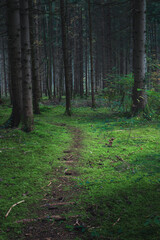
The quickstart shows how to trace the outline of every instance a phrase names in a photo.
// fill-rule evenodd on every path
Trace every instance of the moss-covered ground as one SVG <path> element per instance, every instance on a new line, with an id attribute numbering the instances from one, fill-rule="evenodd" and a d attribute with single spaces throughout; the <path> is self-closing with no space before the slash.
<path id="1" fill-rule="evenodd" d="M 65 150 L 68 149 L 72 139 L 71 133 L 67 130 L 66 125 L 75 127 L 80 129 L 83 134 L 83 145 L 76 170 L 80 174 L 73 181 L 80 194 L 78 198 L 77 203 L 73 209 L 73 213 L 80 214 L 81 223 L 76 231 L 82 232 L 81 239 L 142 240 L 160 240 L 160 193 L 160 118 L 149 122 L 139 117 L 128 119 L 122 116 L 118 113 L 112 113 L 105 107 L 94 110 L 88 107 L 81 107 L 73 108 L 73 117 L 64 116 L 64 106 L 45 106 L 41 105 L 41 115 L 35 117 L 35 127 L 33 132 L 29 133 L 22 132 L 20 128 L 12 130 L 6 129 L 0 129 L 0 223 L 1 227 L 0 240 L 21 239 L 17 237 L 21 235 L 22 225 L 14 222 L 23 219 L 36 217 L 35 207 L 38 201 L 43 198 L 44 190 L 51 191 L 49 183 L 59 181 L 53 174 L 53 170 L 60 167 L 65 163 L 59 160 L 63 158 Z M 11 110 L 6 104 L 0 107 L 0 124 L 4 122 L 9 117 Z M 14 207 L 6 219 L 5 215 L 10 207 L 21 200 L 26 201 Z M 75 231 L 75 227 L 66 222 L 66 228 L 70 231 Z"/>

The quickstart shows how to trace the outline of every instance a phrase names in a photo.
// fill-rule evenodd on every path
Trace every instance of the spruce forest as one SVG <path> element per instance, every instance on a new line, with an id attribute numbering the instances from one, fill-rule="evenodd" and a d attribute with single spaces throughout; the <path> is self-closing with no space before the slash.
<path id="1" fill-rule="evenodd" d="M 101 240 L 160 240 L 160 81 L 160 1 L 154 0 L 0 0 L 0 7 L 0 168 L 0 240 Z"/>

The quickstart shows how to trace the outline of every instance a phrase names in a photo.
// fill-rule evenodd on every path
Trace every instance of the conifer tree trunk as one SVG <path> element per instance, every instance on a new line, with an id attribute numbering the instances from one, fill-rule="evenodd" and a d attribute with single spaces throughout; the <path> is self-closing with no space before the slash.
<path id="1" fill-rule="evenodd" d="M 107 9 L 107 71 L 108 73 L 112 73 L 113 62 L 112 45 L 112 41 L 111 37 L 112 27 L 111 10 L 109 6 Z"/>
<path id="2" fill-rule="evenodd" d="M 6 63 L 5 48 L 5 41 L 3 37 L 2 41 L 2 45 L 3 51 L 2 50 L 3 60 L 3 66 L 4 80 L 4 89 L 5 95 L 7 98 L 7 80 L 6 67 Z"/>
<path id="3" fill-rule="evenodd" d="M 133 45 L 134 43 L 133 50 L 133 63 L 134 81 L 134 85 L 132 94 L 132 98 L 133 102 L 132 111 L 134 114 L 145 109 L 146 104 L 145 89 L 145 83 L 146 63 L 145 47 L 146 41 L 146 0 L 134 0 L 133 4 L 134 4 L 133 26 Z"/>
<path id="4" fill-rule="evenodd" d="M 63 89 L 62 91 L 63 85 L 63 78 L 64 72 L 63 74 L 64 70 L 64 67 L 63 64 L 64 66 L 63 59 L 60 61 L 61 65 L 60 63 L 59 77 L 59 102 L 61 102 L 62 96 L 62 95 Z"/>
<path id="5" fill-rule="evenodd" d="M 69 74 L 70 76 L 68 56 L 68 52 L 67 45 L 68 47 L 67 40 L 67 28 L 66 24 L 65 13 L 64 0 L 60 0 L 61 19 L 62 35 L 62 41 L 63 57 L 64 63 L 65 77 L 65 81 L 66 99 L 66 114 L 70 116 L 71 114 L 71 108 L 70 91 L 70 81 Z"/>
<path id="6" fill-rule="evenodd" d="M 39 43 L 38 34 L 38 15 L 33 16 L 33 1 L 31 0 L 29 0 L 29 4 L 30 14 L 29 12 L 30 20 L 30 31 L 31 49 L 32 67 L 32 75 L 33 93 L 33 105 L 34 113 L 36 114 L 40 114 L 39 104 L 40 98 L 40 86 L 39 67 L 39 60 L 38 41 Z M 36 6 L 37 0 L 34 0 L 34 6 Z"/>
<path id="7" fill-rule="evenodd" d="M 12 92 L 12 105 L 13 103 L 12 113 L 7 127 L 17 127 L 19 124 L 21 120 L 22 114 L 22 81 L 21 60 L 21 37 L 20 16 L 20 9 L 19 0 L 7 0 L 8 18 L 8 37 L 9 35 L 8 46 L 9 55 L 10 69 L 11 84 Z"/>
<path id="8" fill-rule="evenodd" d="M 86 98 L 88 95 L 88 46 L 87 41 L 88 39 L 86 35 L 86 42 L 85 57 L 85 92 Z"/>
<path id="9" fill-rule="evenodd" d="M 78 76 L 79 78 L 78 73 L 78 66 L 79 68 L 78 62 L 79 58 L 78 60 L 78 49 L 79 49 L 78 45 L 78 41 L 77 36 L 75 36 L 74 41 L 74 95 L 80 94 L 79 93 L 79 86 L 78 82 L 79 84 L 78 79 L 79 79 Z"/>
<path id="10" fill-rule="evenodd" d="M 102 31 L 101 35 L 102 39 L 102 78 L 103 84 L 102 82 L 103 90 L 106 86 L 105 80 L 106 76 L 106 49 L 105 34 L 105 18 L 104 7 L 102 10 Z M 107 60 L 108 62 L 108 59 Z"/>
<path id="11" fill-rule="evenodd" d="M 89 25 L 89 34 L 90 50 L 90 60 L 91 64 L 90 62 L 91 66 L 91 87 L 92 103 L 92 108 L 95 108 L 95 101 L 94 90 L 94 86 L 93 71 L 93 60 L 92 47 L 93 49 L 92 44 L 92 26 L 91 15 L 90 4 L 90 0 L 88 0 L 88 9 Z"/>
<path id="12" fill-rule="evenodd" d="M 49 23 L 48 25 L 49 29 L 48 27 L 49 36 L 49 40 L 48 55 L 48 71 L 49 69 L 48 76 L 48 91 L 49 99 L 53 98 L 52 97 L 52 59 L 53 61 L 52 56 L 53 56 L 52 51 L 52 26 L 53 28 L 52 23 L 52 1 L 50 0 L 49 3 Z"/>
<path id="13" fill-rule="evenodd" d="M 0 75 L 0 102 L 1 102 L 2 94 L 2 80 Z M 0 103 L 0 104 L 1 104 L 1 103 Z"/>
<path id="14" fill-rule="evenodd" d="M 52 62 L 53 60 L 52 64 L 53 72 L 53 89 L 54 87 L 53 94 L 54 98 L 56 98 L 56 70 L 55 57 L 55 53 L 54 44 L 52 47 L 52 52 L 53 58 Z"/>
<path id="15" fill-rule="evenodd" d="M 47 67 L 48 63 L 47 59 L 48 57 L 47 52 L 47 48 L 46 44 L 47 46 L 46 35 L 46 17 L 44 17 L 43 20 L 43 30 L 44 28 L 43 35 L 43 39 L 44 51 L 44 55 L 45 61 L 44 68 L 45 74 L 44 72 L 43 87 L 43 93 L 45 93 L 45 96 L 48 96 L 48 92 L 47 89 L 48 91 L 47 87 L 48 83 L 47 84 L 48 78 L 48 74 Z M 45 8 L 44 9 L 45 11 Z"/>
<path id="16" fill-rule="evenodd" d="M 29 132 L 33 129 L 33 117 L 32 98 L 32 88 L 31 69 L 31 59 L 30 42 L 29 23 L 29 17 L 28 0 L 22 0 L 20 1 L 21 13 L 21 33 L 22 53 L 22 75 L 23 97 L 23 120 L 22 118 L 23 123 L 23 127 L 24 131 Z"/>
<path id="17" fill-rule="evenodd" d="M 83 11 L 81 6 L 80 11 L 80 31 L 79 35 L 80 43 L 80 50 L 79 48 L 80 54 L 79 52 L 80 56 L 80 72 L 79 70 L 80 74 L 80 95 L 82 98 L 84 93 L 83 80 Z"/>

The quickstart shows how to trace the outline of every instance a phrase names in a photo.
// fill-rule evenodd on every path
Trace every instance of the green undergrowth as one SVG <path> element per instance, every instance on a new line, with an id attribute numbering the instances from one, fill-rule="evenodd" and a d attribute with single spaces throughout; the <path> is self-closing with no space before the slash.
<path id="1" fill-rule="evenodd" d="M 46 191 L 51 191 L 51 186 L 46 187 L 51 181 L 56 183 L 57 179 L 54 175 L 55 169 L 60 168 L 60 163 L 58 159 L 64 154 L 63 151 L 69 148 L 70 140 L 70 136 L 65 126 L 60 126 L 58 119 L 54 119 L 53 112 L 49 108 L 41 106 L 41 115 L 35 117 L 35 122 L 34 131 L 30 133 L 25 133 L 19 129 L 9 130 L 11 129 L 1 129 L 0 132 L 0 224 L 1 228 L 0 237 L 1 240 L 18 239 L 15 234 L 19 234 L 21 230 L 21 224 L 14 223 L 19 220 L 28 218 L 30 219 L 36 217 L 37 212 L 35 206 L 37 209 L 39 200 L 43 198 Z M 3 105 L 0 109 L 0 124 L 4 123 L 10 115 L 11 109 Z M 12 205 L 22 200 L 26 201 L 14 207 L 9 214 L 7 218 L 5 218 L 6 213 Z"/>
<path id="2" fill-rule="evenodd" d="M 81 196 L 79 201 L 81 205 L 81 212 L 83 212 L 84 226 L 82 224 L 82 231 L 86 233 L 86 239 L 136 240 L 158 240 L 160 236 L 160 147 L 160 122 L 149 122 L 145 119 L 136 117 L 131 119 L 120 117 L 119 114 L 109 114 L 103 109 L 99 109 L 84 115 L 79 121 L 87 135 L 84 142 L 84 147 L 81 156 L 79 170 L 82 174 L 77 180 L 77 187 L 86 190 Z"/>
<path id="3" fill-rule="evenodd" d="M 81 174 L 73 180 L 76 182 L 72 188 L 79 189 L 78 194 L 77 204 L 73 210 L 74 214 L 81 215 L 78 226 L 66 223 L 66 228 L 70 231 L 80 231 L 82 234 L 82 239 L 128 240 L 159 240 L 160 232 L 160 147 L 160 121 L 151 121 L 138 117 L 128 119 L 117 113 L 109 113 L 106 108 L 98 108 L 94 110 L 88 107 L 83 107 L 73 108 L 73 116 L 69 117 L 64 115 L 64 106 L 41 106 L 41 116 L 35 116 L 35 130 L 31 133 L 23 133 L 20 129 L 10 130 L 1 130 L 0 135 L 0 153 L 1 171 L 0 180 L 2 190 L 0 194 L 2 230 L 2 239 L 7 240 L 7 236 L 12 232 L 19 231 L 21 226 L 13 223 L 20 219 L 31 218 L 32 209 L 38 200 L 42 198 L 44 193 L 41 187 L 47 186 L 51 179 L 56 182 L 56 178 L 52 175 L 54 169 L 61 165 L 58 159 L 62 158 L 64 150 L 69 148 L 72 140 L 66 125 L 74 126 L 82 130 L 83 136 L 83 143 L 77 169 Z M 10 109 L 6 106 L 4 107 L 0 106 L 1 123 L 9 117 Z M 24 199 L 25 202 L 13 208 L 6 220 L 4 216 L 11 205 Z M 49 191 L 49 187 L 45 189 Z"/>

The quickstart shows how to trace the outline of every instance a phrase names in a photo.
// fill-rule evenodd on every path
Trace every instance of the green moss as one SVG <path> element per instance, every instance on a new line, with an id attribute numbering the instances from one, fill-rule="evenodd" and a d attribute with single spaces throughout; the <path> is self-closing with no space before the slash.
<path id="1" fill-rule="evenodd" d="M 81 195 L 81 204 L 87 212 L 91 222 L 97 233 L 97 239 L 120 239 L 129 240 L 158 239 L 160 234 L 159 227 L 160 223 L 159 218 L 159 213 L 160 205 L 159 201 L 160 195 L 160 167 L 159 163 L 160 159 L 160 151 L 159 147 L 160 141 L 160 130 L 157 123 L 149 123 L 145 120 L 139 119 L 128 119 L 114 118 L 114 115 L 107 116 L 102 109 L 93 113 L 84 120 L 86 123 L 89 118 L 89 123 L 83 124 L 83 129 L 88 134 L 84 143 L 85 147 L 82 151 L 80 169 L 82 177 L 78 181 L 79 188 L 86 189 L 86 193 Z M 109 139 L 113 137 L 114 139 L 112 147 L 108 147 Z M 150 218 L 153 214 L 153 219 Z"/>
<path id="2" fill-rule="evenodd" d="M 86 107 L 72 108 L 73 114 L 70 118 L 64 115 L 65 108 L 62 106 L 52 107 L 48 107 L 41 105 L 41 116 L 35 116 L 35 128 L 33 132 L 29 133 L 24 133 L 20 129 L 10 130 L 1 130 L 0 134 L 1 184 L 1 196 L 0 200 L 2 232 L 2 240 L 8 240 L 7 228 L 12 232 L 19 232 L 21 225 L 12 224 L 17 220 L 36 214 L 32 207 L 43 197 L 43 191 L 41 187 L 47 186 L 48 183 L 52 178 L 55 182 L 57 177 L 52 175 L 53 169 L 57 168 L 62 164 L 58 159 L 64 155 L 63 150 L 68 149 L 72 139 L 64 123 L 68 125 L 75 126 L 82 130 L 84 138 L 77 169 L 81 174 L 75 180 L 75 187 L 79 189 L 77 202 L 77 206 L 72 210 L 77 214 L 83 214 L 82 218 L 85 228 L 83 239 L 140 240 L 158 240 L 160 235 L 160 219 L 159 215 L 160 205 L 159 201 L 160 197 L 160 130 L 160 126 L 159 122 L 148 121 L 138 117 L 130 119 L 124 118 L 118 113 L 110 114 L 106 108 L 93 109 Z M 7 119 L 10 113 L 10 108 L 0 106 L 1 124 Z M 25 202 L 14 208 L 6 220 L 4 217 L 10 206 L 15 203 L 24 199 Z M 112 147 L 108 146 L 110 138 L 114 138 Z"/>
<path id="3" fill-rule="evenodd" d="M 51 109 L 42 107 L 42 114 L 39 116 L 35 116 L 35 128 L 33 132 L 29 133 L 22 132 L 21 129 L 8 130 L 2 129 L 0 132 L 0 158 L 1 164 L 0 179 L 1 183 L 0 190 L 0 225 L 2 225 L 1 240 L 9 239 L 6 234 L 7 230 L 12 234 L 18 233 L 22 227 L 13 223 L 16 221 L 24 218 L 32 218 L 36 213 L 33 206 L 37 205 L 39 199 L 42 199 L 44 194 L 42 187 L 46 187 L 51 180 L 56 181 L 56 177 L 53 174 L 53 170 L 60 166 L 59 158 L 63 156 L 63 151 L 68 148 L 70 141 L 70 137 L 65 127 L 56 126 L 56 119 L 53 123 L 53 110 Z M 22 200 L 25 200 L 25 202 L 13 208 L 8 217 L 5 220 L 5 215 L 11 206 L 17 202 Z M 1 114 L 6 113 L 1 120 L 1 124 L 6 120 L 10 113 L 10 110 L 1 108 Z M 49 191 L 49 187 L 45 190 Z M 44 108 L 46 111 L 43 112 Z"/>

